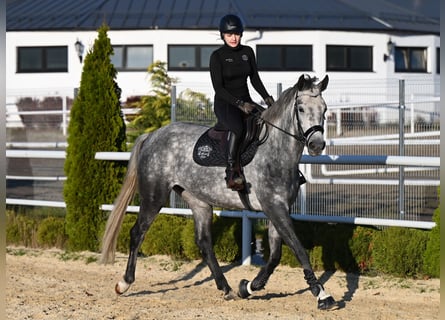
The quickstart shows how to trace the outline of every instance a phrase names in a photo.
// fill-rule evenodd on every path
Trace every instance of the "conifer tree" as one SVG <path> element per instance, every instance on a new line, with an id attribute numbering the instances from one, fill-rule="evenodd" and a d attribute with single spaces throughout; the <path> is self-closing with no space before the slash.
<path id="1" fill-rule="evenodd" d="M 66 204 L 66 231 L 69 238 L 67 247 L 72 250 L 97 250 L 99 246 L 100 231 L 106 219 L 107 213 L 99 209 L 102 204 L 112 203 L 118 193 L 125 169 L 125 163 L 110 161 L 95 160 L 95 153 L 102 151 L 126 151 L 125 125 L 120 106 L 120 89 L 115 80 L 117 72 L 110 60 L 113 50 L 107 34 L 108 26 L 104 23 L 98 30 L 98 36 L 92 49 L 87 53 L 84 64 L 79 91 L 70 113 L 67 154 L 64 167 L 67 178 L 64 187 L 64 197 Z"/>

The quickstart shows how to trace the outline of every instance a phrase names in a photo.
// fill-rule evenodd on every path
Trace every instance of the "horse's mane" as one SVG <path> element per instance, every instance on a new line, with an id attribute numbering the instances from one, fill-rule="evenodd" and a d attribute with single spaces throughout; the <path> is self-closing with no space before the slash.
<path id="1" fill-rule="evenodd" d="M 297 88 L 298 87 L 294 86 L 289 88 L 282 92 L 277 101 L 270 107 L 265 110 L 262 114 L 262 118 L 270 122 L 275 122 L 278 118 L 282 117 L 283 113 L 289 104 L 291 104 L 295 97 L 296 91 L 297 93 Z"/>

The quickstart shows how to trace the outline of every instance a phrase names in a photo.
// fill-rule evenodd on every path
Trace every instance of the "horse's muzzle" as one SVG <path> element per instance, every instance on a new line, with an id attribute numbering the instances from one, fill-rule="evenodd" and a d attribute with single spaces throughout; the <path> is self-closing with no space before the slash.
<path id="1" fill-rule="evenodd" d="M 321 154 L 324 149 L 326 145 L 326 143 L 323 136 L 323 131 L 319 130 L 315 130 L 310 133 L 306 138 L 306 146 L 308 151 L 311 156 L 316 156 Z"/>

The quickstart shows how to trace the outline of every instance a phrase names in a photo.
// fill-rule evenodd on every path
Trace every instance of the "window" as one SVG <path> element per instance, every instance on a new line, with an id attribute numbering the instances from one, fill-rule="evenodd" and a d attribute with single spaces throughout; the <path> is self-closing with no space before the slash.
<path id="1" fill-rule="evenodd" d="M 115 67 L 119 71 L 146 71 L 149 66 L 153 63 L 153 47 L 144 45 L 121 45 L 117 46 L 113 46 L 114 53 L 111 58 L 111 61 Z"/>
<path id="2" fill-rule="evenodd" d="M 283 45 L 258 45 L 256 48 L 256 52 L 258 69 L 264 71 L 310 71 L 313 69 L 312 62 L 312 45 L 293 45 L 289 46 Z"/>
<path id="3" fill-rule="evenodd" d="M 436 50 L 436 70 L 437 74 L 440 74 L 440 47 L 437 47 Z"/>
<path id="4" fill-rule="evenodd" d="M 210 57 L 212 52 L 221 46 L 215 45 L 168 45 L 168 70 L 177 71 L 202 71 L 209 70 L 209 63 Z"/>
<path id="5" fill-rule="evenodd" d="M 328 45 L 326 53 L 327 59 L 327 71 L 345 71 L 368 72 L 372 71 L 372 46 L 344 46 Z"/>
<path id="6" fill-rule="evenodd" d="M 53 46 L 49 47 L 17 47 L 17 73 L 57 72 L 68 72 L 68 50 L 67 46 Z"/>
<path id="7" fill-rule="evenodd" d="M 427 48 L 403 47 L 395 47 L 395 72 L 427 72 Z"/>

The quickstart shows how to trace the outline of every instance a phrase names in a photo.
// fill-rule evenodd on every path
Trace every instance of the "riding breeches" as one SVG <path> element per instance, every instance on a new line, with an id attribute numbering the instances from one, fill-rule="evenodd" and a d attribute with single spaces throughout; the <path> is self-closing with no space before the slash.
<path id="1" fill-rule="evenodd" d="M 241 137 L 244 135 L 245 119 L 245 114 L 237 107 L 226 102 L 219 100 L 215 100 L 214 105 L 214 111 L 217 118 L 217 122 L 214 129 L 221 130 L 228 130 L 232 132 L 239 137 Z"/>

